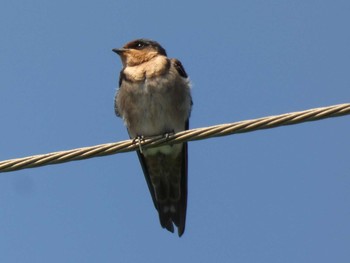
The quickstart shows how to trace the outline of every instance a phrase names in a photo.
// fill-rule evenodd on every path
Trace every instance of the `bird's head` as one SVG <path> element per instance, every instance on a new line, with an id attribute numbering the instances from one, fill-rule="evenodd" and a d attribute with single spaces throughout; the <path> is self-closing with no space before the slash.
<path id="1" fill-rule="evenodd" d="M 121 48 L 114 48 L 112 51 L 118 54 L 121 58 L 124 67 L 129 66 L 135 66 L 146 62 L 159 55 L 163 56 L 167 56 L 165 49 L 161 45 L 155 41 L 150 40 L 146 39 L 138 39 L 128 43 Z"/>

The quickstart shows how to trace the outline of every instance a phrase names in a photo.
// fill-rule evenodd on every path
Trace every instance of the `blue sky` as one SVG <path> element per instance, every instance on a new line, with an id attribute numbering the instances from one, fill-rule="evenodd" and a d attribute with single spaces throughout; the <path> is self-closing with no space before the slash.
<path id="1" fill-rule="evenodd" d="M 0 115 L 1 125 L 0 160 L 75 148 L 128 139 L 123 122 L 113 114 L 113 100 L 121 67 L 120 59 L 110 50 L 134 39 L 142 37 L 155 39 L 165 47 L 169 56 L 180 59 L 191 79 L 194 104 L 190 124 L 192 128 L 237 121 L 336 104 L 350 102 L 350 1 L 238 1 L 192 2 L 180 0 L 170 3 L 163 1 L 85 1 L 3 0 L 0 5 Z M 350 163 L 349 116 L 309 123 L 189 143 L 189 195 L 186 231 L 182 239 L 161 229 L 135 152 L 8 173 L 0 174 L 0 262 L 279 262 L 350 262 Z"/>

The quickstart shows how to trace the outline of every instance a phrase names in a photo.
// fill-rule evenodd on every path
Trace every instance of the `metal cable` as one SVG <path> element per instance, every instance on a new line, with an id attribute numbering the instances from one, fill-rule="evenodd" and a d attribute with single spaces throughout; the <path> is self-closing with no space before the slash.
<path id="1" fill-rule="evenodd" d="M 137 143 L 133 140 L 128 140 L 112 143 L 98 145 L 51 153 L 1 161 L 0 164 L 0 172 L 8 172 L 22 169 L 31 168 L 52 164 L 62 163 L 72 161 L 79 160 L 137 150 L 141 147 L 143 149 L 168 144 L 173 144 L 188 141 L 201 140 L 209 138 L 229 135 L 237 133 L 243 133 L 263 129 L 268 129 L 286 125 L 298 124 L 304 122 L 319 120 L 327 118 L 336 117 L 350 114 L 350 103 L 345 104 L 341 104 L 295 112 L 249 120 L 200 128 L 193 129 L 166 136 L 162 135 L 144 139 Z"/>

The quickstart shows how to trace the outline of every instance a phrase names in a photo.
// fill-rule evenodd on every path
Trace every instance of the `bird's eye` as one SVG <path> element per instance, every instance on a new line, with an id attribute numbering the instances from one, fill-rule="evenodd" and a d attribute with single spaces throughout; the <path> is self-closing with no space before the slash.
<path id="1" fill-rule="evenodd" d="M 139 50 L 144 48 L 146 46 L 145 43 L 141 42 L 137 42 L 135 46 L 135 49 L 139 49 Z"/>

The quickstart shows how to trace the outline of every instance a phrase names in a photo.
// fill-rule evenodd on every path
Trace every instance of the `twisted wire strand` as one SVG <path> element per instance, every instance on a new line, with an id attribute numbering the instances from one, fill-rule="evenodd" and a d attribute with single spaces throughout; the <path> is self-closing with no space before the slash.
<path id="1" fill-rule="evenodd" d="M 201 140 L 209 138 L 229 135 L 237 133 L 243 133 L 257 130 L 274 128 L 281 126 L 298 124 L 303 122 L 314 121 L 328 118 L 341 116 L 350 114 L 350 103 L 347 103 L 295 112 L 249 120 L 200 128 L 193 129 L 166 136 L 161 135 L 143 139 L 135 144 L 135 140 L 129 140 L 86 147 L 63 151 L 49 153 L 2 161 L 0 163 L 0 172 L 8 172 L 17 170 L 67 162 L 120 153 L 134 151 L 142 147 L 142 149 L 168 144 L 174 144 L 188 141 Z"/>

